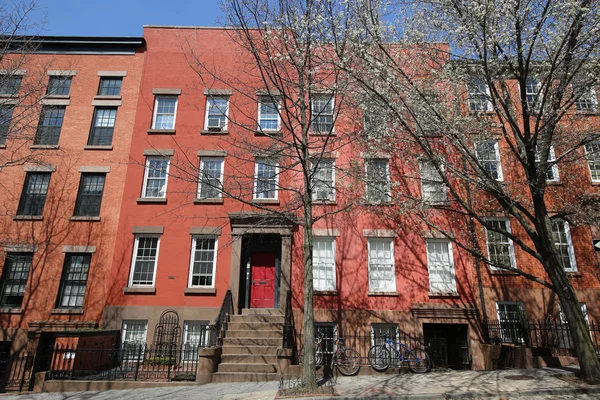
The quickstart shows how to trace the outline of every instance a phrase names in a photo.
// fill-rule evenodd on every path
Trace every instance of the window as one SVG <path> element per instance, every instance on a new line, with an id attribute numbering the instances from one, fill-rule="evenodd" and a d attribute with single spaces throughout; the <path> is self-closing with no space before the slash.
<path id="1" fill-rule="evenodd" d="M 170 130 L 175 129 L 175 121 L 177 104 L 178 100 L 177 97 L 171 96 L 157 96 L 155 99 L 155 103 L 153 120 L 152 129 L 161 129 Z"/>
<path id="2" fill-rule="evenodd" d="M 421 161 L 420 166 L 421 177 L 422 197 L 423 201 L 431 203 L 442 203 L 447 200 L 446 189 L 443 179 L 434 165 L 433 161 Z"/>
<path id="3" fill-rule="evenodd" d="M 65 106 L 44 106 L 42 110 L 40 119 L 34 140 L 34 145 L 57 145 L 59 140 L 60 133 L 63 122 L 65 110 Z"/>
<path id="4" fill-rule="evenodd" d="M 159 246 L 159 236 L 153 235 L 136 235 L 133 254 L 132 268 L 129 285 L 130 287 L 135 286 L 154 286 L 155 276 Z"/>
<path id="5" fill-rule="evenodd" d="M 57 308 L 82 308 L 88 279 L 88 275 L 91 259 L 91 254 L 66 254 L 59 294 L 59 298 Z"/>
<path id="6" fill-rule="evenodd" d="M 486 171 L 494 179 L 499 181 L 503 180 L 498 141 L 484 141 L 476 143 L 476 152 L 477 160 L 481 168 Z"/>
<path id="7" fill-rule="evenodd" d="M 166 198 L 167 179 L 170 161 L 170 157 L 160 156 L 150 156 L 146 158 L 145 175 L 142 193 L 142 197 L 147 198 Z"/>
<path id="8" fill-rule="evenodd" d="M 224 158 L 201 157 L 198 195 L 199 198 L 222 198 L 223 171 L 224 167 Z"/>
<path id="9" fill-rule="evenodd" d="M 278 102 L 274 101 L 269 97 L 259 97 L 259 112 L 258 116 L 259 124 L 259 130 L 264 131 L 280 131 L 279 106 Z"/>
<path id="10" fill-rule="evenodd" d="M 560 262 L 564 269 L 569 272 L 573 272 L 577 270 L 574 250 L 571 238 L 569 225 L 565 220 L 555 219 L 552 222 L 552 237 L 557 250 Z"/>
<path id="11" fill-rule="evenodd" d="M 395 267 L 393 247 L 393 243 L 392 239 L 384 238 L 368 238 L 368 256 L 369 278 L 369 291 L 374 292 L 396 292 L 395 273 Z"/>
<path id="12" fill-rule="evenodd" d="M 64 95 L 69 95 L 72 80 L 72 76 L 50 76 L 46 94 L 50 96 L 57 95 L 66 96 Z"/>
<path id="13" fill-rule="evenodd" d="M 316 133 L 329 133 L 333 131 L 333 122 L 334 100 L 333 96 L 329 95 L 320 95 L 311 99 L 311 121 L 312 131 Z"/>
<path id="14" fill-rule="evenodd" d="M 122 353 L 123 351 L 122 359 L 132 361 L 142 360 L 144 357 L 144 352 L 146 344 L 147 325 L 147 320 L 123 320 L 122 327 L 122 334 L 121 338 L 122 342 Z"/>
<path id="15" fill-rule="evenodd" d="M 574 347 L 573 341 L 566 317 L 563 312 L 562 307 L 559 302 L 559 316 L 561 324 L 555 327 L 559 330 L 558 339 L 558 347 L 563 348 L 569 348 L 573 349 Z M 588 326 L 588 330 L 593 340 L 595 340 L 593 331 L 590 327 L 589 318 L 586 303 L 580 302 L 579 305 L 582 313 L 584 317 L 585 321 Z"/>
<path id="16" fill-rule="evenodd" d="M 0 303 L 0 307 L 16 308 L 20 308 L 22 305 L 29 273 L 32 263 L 33 253 L 7 253 L 2 278 Z"/>
<path id="17" fill-rule="evenodd" d="M 111 145 L 113 136 L 117 112 L 117 107 L 96 107 L 94 113 L 93 122 L 88 141 L 88 145 Z"/>
<path id="18" fill-rule="evenodd" d="M 499 267 L 510 268 L 516 268 L 513 244 L 512 240 L 507 237 L 503 234 L 495 231 L 486 227 L 486 234 L 488 254 L 489 260 L 491 264 L 491 268 L 495 269 Z M 510 221 L 502 219 L 487 220 L 487 222 L 491 228 L 501 230 L 510 233 Z"/>
<path id="19" fill-rule="evenodd" d="M 469 110 L 474 112 L 483 111 L 492 111 L 492 104 L 490 100 L 490 91 L 488 86 L 486 82 L 481 79 L 477 78 L 473 78 L 467 83 L 468 93 Z"/>
<path id="20" fill-rule="evenodd" d="M 594 88 L 590 87 L 574 88 L 575 105 L 577 112 L 587 112 L 589 113 L 596 112 L 598 107 L 596 94 Z"/>
<path id="21" fill-rule="evenodd" d="M 333 354 L 335 350 L 334 346 L 336 335 L 336 325 L 333 323 L 319 323 L 315 322 L 314 327 L 314 335 L 315 339 L 319 338 L 322 335 L 324 339 L 324 343 L 323 352 L 326 354 Z"/>
<path id="22" fill-rule="evenodd" d="M 199 237 L 193 237 L 192 244 L 192 250 L 190 272 L 188 287 L 214 287 L 214 280 L 216 268 L 217 252 L 217 238 Z"/>
<path id="23" fill-rule="evenodd" d="M 313 241 L 313 289 L 316 291 L 332 291 L 336 290 L 336 286 L 335 277 L 336 273 L 335 260 L 335 238 L 315 237 Z"/>
<path id="24" fill-rule="evenodd" d="M 394 341 L 399 341 L 398 337 L 399 333 L 398 325 L 394 324 L 377 323 L 373 323 L 371 326 L 371 342 L 372 346 L 377 345 L 381 345 L 385 344 L 385 338 L 388 337 Z"/>
<path id="25" fill-rule="evenodd" d="M 558 167 L 556 163 L 556 160 L 553 146 L 550 146 L 547 161 L 546 180 L 550 182 L 555 182 L 559 181 Z M 541 145 L 537 145 L 536 148 L 535 160 L 536 164 L 536 169 L 540 167 L 541 149 Z"/>
<path id="26" fill-rule="evenodd" d="M 105 96 L 121 96 L 122 77 L 100 77 L 100 83 L 98 91 L 98 95 Z"/>
<path id="27" fill-rule="evenodd" d="M 541 85 L 538 79 L 530 77 L 526 79 L 525 88 L 526 101 L 528 108 L 530 112 L 534 110 L 539 109 L 540 107 L 538 96 L 538 92 L 540 91 Z"/>
<path id="28" fill-rule="evenodd" d="M 81 176 L 79 188 L 75 207 L 74 216 L 99 216 L 101 205 L 105 180 L 106 175 L 102 173 L 97 174 L 91 173 L 86 173 Z"/>
<path id="29" fill-rule="evenodd" d="M 524 342 L 523 331 L 523 323 L 526 319 L 522 304 L 521 302 L 505 301 L 507 302 L 498 302 L 496 303 L 498 318 L 500 325 L 500 333 L 502 341 L 506 343 L 520 343 Z"/>
<path id="30" fill-rule="evenodd" d="M 367 201 L 374 203 L 385 203 L 391 201 L 390 181 L 389 170 L 389 163 L 387 159 L 370 159 L 365 161 L 366 171 L 366 187 Z"/>
<path id="31" fill-rule="evenodd" d="M 18 75 L 0 75 L 0 95 L 18 95 L 19 90 L 21 85 L 22 76 Z"/>
<path id="32" fill-rule="evenodd" d="M 227 130 L 228 112 L 229 100 L 228 96 L 217 97 L 211 96 L 207 98 L 207 104 L 205 128 L 207 130 L 222 131 Z"/>
<path id="33" fill-rule="evenodd" d="M 277 161 L 270 159 L 256 159 L 255 164 L 255 182 L 254 199 L 277 199 L 278 193 L 277 187 L 278 183 L 278 165 Z"/>
<path id="34" fill-rule="evenodd" d="M 17 215 L 36 216 L 42 216 L 49 185 L 50 178 L 51 174 L 46 172 L 28 172 L 26 176 L 25 182 L 18 207 Z"/>
<path id="35" fill-rule="evenodd" d="M 595 141 L 585 145 L 585 151 L 591 178 L 591 182 L 600 182 L 600 141 Z"/>
<path id="36" fill-rule="evenodd" d="M 314 169 L 312 177 L 312 182 L 313 186 L 312 191 L 312 201 L 335 201 L 335 164 L 334 160 L 324 159 L 316 160 L 311 162 Z"/>
<path id="37" fill-rule="evenodd" d="M 183 350 L 182 359 L 185 361 L 198 361 L 198 349 L 201 347 L 208 347 L 209 345 L 210 333 L 208 321 L 184 321 L 183 342 Z"/>
<path id="38" fill-rule="evenodd" d="M 6 139 L 8 135 L 13 114 L 14 107 L 9 105 L 0 105 L 0 145 L 4 145 L 6 143 Z"/>
<path id="39" fill-rule="evenodd" d="M 372 137 L 380 137 L 384 136 L 388 128 L 387 108 L 379 99 L 372 97 L 371 98 L 367 98 L 363 107 L 363 120 L 364 133 Z"/>
<path id="40" fill-rule="evenodd" d="M 431 239 L 426 241 L 430 289 L 430 293 L 435 294 L 452 294 L 457 292 L 456 285 L 454 265 L 454 261 L 452 253 L 452 246 L 449 240 L 435 240 Z"/>

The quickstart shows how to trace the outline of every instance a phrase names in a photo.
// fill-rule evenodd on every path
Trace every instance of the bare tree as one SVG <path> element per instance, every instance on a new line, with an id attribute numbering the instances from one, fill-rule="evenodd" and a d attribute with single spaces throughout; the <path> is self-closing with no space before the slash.
<path id="1" fill-rule="evenodd" d="M 593 0 L 561 1 L 449 1 L 397 2 L 356 0 L 350 7 L 354 16 L 338 54 L 346 57 L 342 65 L 352 76 L 366 99 L 368 114 L 376 107 L 385 120 L 383 129 L 365 132 L 366 145 L 398 155 L 397 174 L 402 177 L 393 189 L 397 215 L 408 215 L 418 221 L 417 228 L 433 230 L 474 255 L 478 273 L 480 263 L 520 275 L 554 291 L 558 296 L 572 335 L 584 381 L 600 383 L 600 366 L 575 292 L 568 276 L 569 258 L 556 244 L 558 235 L 564 235 L 566 221 L 573 223 L 597 219 L 588 205 L 597 201 L 597 192 L 590 187 L 586 163 L 589 159 L 593 179 L 597 179 L 598 137 L 597 101 L 593 88 L 598 86 L 600 26 L 598 2 Z M 534 268 L 515 268 L 511 253 L 486 251 L 485 236 L 495 235 L 513 243 L 534 262 L 543 267 L 543 274 Z"/>

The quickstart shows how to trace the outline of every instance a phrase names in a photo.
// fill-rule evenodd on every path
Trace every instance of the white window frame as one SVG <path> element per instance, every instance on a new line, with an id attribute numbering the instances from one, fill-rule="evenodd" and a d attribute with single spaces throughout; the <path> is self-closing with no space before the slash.
<path id="1" fill-rule="evenodd" d="M 467 90 L 469 111 L 473 113 L 482 112 L 488 112 L 493 111 L 492 103 L 490 100 L 491 94 L 489 86 L 484 80 L 476 77 L 472 77 L 485 85 L 485 93 L 477 91 L 472 90 L 473 87 L 472 82 L 466 82 Z M 471 101 L 473 96 L 481 96 L 483 95 L 487 96 L 486 101 L 486 110 L 477 110 L 473 109 Z"/>
<path id="2" fill-rule="evenodd" d="M 318 339 L 320 331 L 325 330 L 331 330 L 333 336 L 324 336 L 323 349 L 323 354 L 332 354 L 336 351 L 335 341 L 338 336 L 337 327 L 336 323 L 330 322 L 314 322 L 314 334 L 315 340 Z"/>
<path id="3" fill-rule="evenodd" d="M 564 232 L 567 242 L 566 244 L 571 268 L 565 268 L 564 270 L 567 272 L 577 272 L 577 266 L 575 254 L 573 244 L 572 238 L 570 232 L 570 227 L 568 222 L 562 219 L 557 219 L 552 221 L 552 226 L 556 223 L 562 223 L 562 227 L 564 228 Z M 561 244 L 554 242 L 555 246 L 562 246 L 565 244 Z"/>
<path id="4" fill-rule="evenodd" d="M 192 238 L 192 243 L 190 261 L 188 280 L 188 288 L 214 288 L 215 286 L 217 261 L 218 249 L 218 236 L 210 235 L 194 235 Z M 213 266 L 212 271 L 212 285 L 192 285 L 193 273 L 193 269 L 195 260 L 195 256 L 196 244 L 197 239 L 209 239 L 214 240 Z"/>
<path id="5" fill-rule="evenodd" d="M 319 197 L 317 192 L 315 183 L 313 181 L 313 187 L 312 198 L 313 202 L 332 202 L 336 200 L 336 187 L 335 164 L 335 159 L 324 159 L 317 160 L 311 160 L 311 165 L 314 170 L 318 163 L 318 169 L 322 168 L 323 163 L 331 163 L 331 173 L 332 177 L 331 186 L 329 187 L 330 191 L 328 197 L 324 199 Z M 312 176 L 313 180 L 316 179 L 316 169 Z"/>
<path id="6" fill-rule="evenodd" d="M 532 105 L 528 100 L 527 102 L 530 112 L 537 111 L 541 109 L 540 99 L 542 83 L 538 77 L 528 77 L 525 83 L 525 89 L 526 101 L 528 96 L 535 96 L 535 99 Z M 535 92 L 530 92 L 527 90 L 528 88 L 527 80 L 532 80 L 537 82 Z"/>
<path id="7" fill-rule="evenodd" d="M 262 132 L 279 132 L 281 129 L 281 117 L 280 113 L 281 107 L 281 100 L 276 100 L 268 96 L 259 96 L 258 101 L 258 130 Z M 261 122 L 262 115 L 261 114 L 261 107 L 263 103 L 272 103 L 276 105 L 277 111 L 277 129 L 266 129 L 262 127 Z"/>
<path id="8" fill-rule="evenodd" d="M 160 234 L 136 234 L 134 240 L 134 247 L 132 257 L 130 272 L 128 283 L 128 287 L 155 287 L 157 267 L 160 247 Z M 147 285 L 133 284 L 133 278 L 135 270 L 135 265 L 139 244 L 139 238 L 148 238 L 157 238 L 156 255 L 154 262 L 153 276 L 152 285 Z"/>
<path id="9" fill-rule="evenodd" d="M 511 263 L 510 268 L 517 269 L 516 262 L 515 252 L 514 248 L 514 244 L 511 238 L 505 236 L 509 246 L 509 258 Z M 505 228 L 508 233 L 512 233 L 510 219 L 506 218 L 487 218 L 486 221 L 505 221 L 506 223 Z M 488 260 L 491 261 L 490 252 L 490 245 L 487 226 L 485 227 L 486 247 L 488 255 Z M 500 271 L 506 270 L 507 269 L 490 265 L 491 270 Z"/>
<path id="10" fill-rule="evenodd" d="M 142 190 L 141 197 L 146 198 L 153 199 L 166 198 L 167 192 L 168 181 L 170 166 L 170 162 L 171 156 L 146 156 L 146 160 L 145 164 L 144 175 Z M 151 159 L 159 159 L 157 158 L 167 159 L 167 167 L 165 172 L 165 176 L 164 195 L 156 197 L 150 196 L 146 196 L 146 192 L 149 176 L 150 167 L 149 169 Z"/>
<path id="11" fill-rule="evenodd" d="M 484 140 L 478 141 L 475 145 L 475 149 L 477 160 L 480 165 L 483 163 L 496 163 L 498 177 L 494 180 L 499 181 L 503 181 L 503 174 L 501 161 L 499 147 L 499 140 Z M 481 144 L 492 144 L 493 142 L 494 149 L 496 156 L 496 160 L 482 160 L 478 151 L 477 150 L 477 146 Z"/>
<path id="12" fill-rule="evenodd" d="M 554 148 L 551 144 L 548 155 L 547 164 L 552 163 L 550 167 L 551 172 L 554 178 L 549 180 L 546 174 L 546 182 L 559 182 L 560 180 L 558 166 L 556 163 L 556 158 Z M 537 148 L 535 154 L 535 159 L 536 163 L 540 163 L 540 154 Z M 540 152 L 542 146 L 538 145 Z"/>
<path id="13" fill-rule="evenodd" d="M 379 328 L 379 330 L 391 330 L 395 333 L 389 337 L 393 342 L 399 342 L 399 328 L 398 324 L 388 323 L 371 323 L 370 326 L 371 346 L 376 345 L 375 340 L 375 328 Z M 379 344 L 384 344 L 382 343 L 376 343 Z M 397 351 L 399 349 L 396 347 Z M 384 340 L 381 341 L 384 342 Z"/>
<path id="14" fill-rule="evenodd" d="M 589 113 L 596 113 L 598 110 L 598 99 L 594 87 L 586 87 L 587 93 L 580 95 L 578 99 L 574 103 L 577 112 L 582 114 Z M 591 109 L 580 109 L 580 100 L 586 97 L 586 95 L 589 96 L 589 101 L 591 104 Z"/>
<path id="15" fill-rule="evenodd" d="M 336 250 L 336 237 L 320 236 L 315 236 L 313 239 L 313 291 L 333 291 L 337 290 L 337 281 Z M 317 241 L 322 241 L 331 242 L 332 246 L 332 257 L 333 255 L 332 264 L 332 287 L 316 287 L 314 278 L 315 272 L 315 251 L 314 246 Z"/>
<path id="16" fill-rule="evenodd" d="M 395 265 L 394 246 L 394 242 L 393 238 L 381 238 L 369 237 L 367 239 L 368 261 L 369 283 L 369 291 L 374 293 L 381 292 L 397 292 L 396 281 L 396 270 Z M 371 248 L 376 242 L 389 243 L 390 247 L 390 259 L 387 260 L 391 269 L 391 273 L 392 279 L 388 283 L 386 280 L 386 285 L 384 288 L 376 287 L 378 288 L 373 287 L 372 275 Z"/>
<path id="17" fill-rule="evenodd" d="M 427 263 L 429 282 L 429 293 L 437 295 L 442 294 L 457 294 L 456 272 L 454 259 L 452 241 L 445 239 L 426 239 L 426 249 Z M 431 243 L 441 243 L 447 245 L 451 279 L 452 281 L 450 286 L 452 290 L 449 292 L 443 292 L 435 290 L 432 290 L 431 279 L 430 259 L 429 244 Z"/>
<path id="18" fill-rule="evenodd" d="M 496 306 L 497 316 L 499 324 L 501 338 L 505 343 L 505 339 L 510 339 L 509 343 L 519 342 L 524 344 L 524 338 L 519 331 L 514 330 L 510 330 L 506 327 L 502 328 L 502 321 L 513 323 L 522 323 L 522 320 L 512 320 L 502 319 L 500 311 L 500 305 L 504 306 L 508 305 L 517 307 L 517 311 L 520 315 L 524 311 L 522 302 L 518 301 L 497 301 Z M 506 333 L 507 331 L 511 333 L 509 336 L 513 336 L 514 337 L 507 337 Z M 512 335 L 518 333 L 520 337 L 517 337 Z M 522 318 L 525 318 L 525 315 L 521 315 Z"/>
<path id="19" fill-rule="evenodd" d="M 201 194 L 203 181 L 203 177 L 204 165 L 205 161 L 221 161 L 219 182 L 221 187 L 218 191 L 218 196 L 209 198 L 222 198 L 222 191 L 224 176 L 224 157 L 201 156 L 200 159 L 199 178 L 198 183 L 197 194 L 197 198 L 203 199 L 207 199 L 210 197 L 202 197 Z"/>
<path id="20" fill-rule="evenodd" d="M 178 96 L 156 95 L 155 98 L 153 115 L 152 124 L 152 129 L 156 129 L 173 130 L 175 129 L 176 120 L 178 104 Z M 172 127 L 168 128 L 160 127 L 156 127 L 157 117 L 158 111 L 159 99 L 164 99 L 162 98 L 175 99 L 175 107 L 173 115 L 173 123 Z"/>
<path id="21" fill-rule="evenodd" d="M 326 135 L 335 133 L 335 97 L 333 93 L 328 94 L 322 93 L 324 94 L 316 94 L 312 96 L 310 103 L 311 130 L 311 134 L 320 135 Z M 328 96 L 332 100 L 330 101 L 331 105 L 331 114 L 327 114 L 321 113 L 318 115 L 313 114 L 313 100 L 319 98 L 323 98 Z M 331 115 L 332 119 L 332 126 L 330 131 L 321 131 L 313 129 L 315 123 L 315 119 L 319 116 L 323 116 L 324 115 Z"/>
<path id="22" fill-rule="evenodd" d="M 181 361 L 186 362 L 198 362 L 197 356 L 198 358 L 199 349 L 203 347 L 208 347 L 210 339 L 209 321 L 201 320 L 185 320 L 183 324 L 182 347 Z M 197 357 L 193 358 L 189 358 L 189 352 L 192 351 L 186 348 L 189 341 L 189 336 L 190 326 L 204 326 L 206 327 L 203 334 L 200 335 L 200 339 L 198 343 L 194 345 L 197 349 L 194 355 Z"/>
<path id="23" fill-rule="evenodd" d="M 224 116 L 225 116 L 225 120 L 224 124 L 220 127 L 220 131 L 227 131 L 228 127 L 229 118 L 230 104 L 230 95 L 208 95 L 206 99 L 206 103 L 205 104 L 206 108 L 205 113 L 204 130 L 208 131 L 217 127 L 209 127 L 208 123 L 209 117 L 210 104 L 212 100 L 217 99 L 225 99 L 227 104 Z"/>
<path id="24" fill-rule="evenodd" d="M 391 194 L 391 183 L 389 159 L 385 158 L 369 158 L 365 160 L 365 164 L 366 198 L 367 202 L 376 204 L 387 203 L 391 202 L 392 199 Z M 385 198 L 379 199 L 374 199 L 369 196 L 369 186 L 373 187 L 373 183 L 369 179 L 369 168 L 373 162 L 378 162 L 376 161 L 381 161 L 385 162 L 386 193 L 382 193 L 381 196 Z M 373 190 L 377 190 L 377 186 L 376 188 Z"/>
<path id="25" fill-rule="evenodd" d="M 255 158 L 254 169 L 254 174 L 253 197 L 254 200 L 277 200 L 279 192 L 279 160 L 271 158 L 265 157 Z M 258 181 L 258 168 L 259 164 L 268 165 L 274 166 L 275 170 L 275 190 L 274 197 L 257 197 L 258 193 L 257 191 Z"/>
<path id="26" fill-rule="evenodd" d="M 591 182 L 595 183 L 600 182 L 600 141 L 593 141 L 586 144 L 584 147 L 588 168 L 590 175 Z M 592 170 L 592 163 L 596 166 L 597 176 L 598 177 L 594 178 L 594 174 Z M 590 147 L 595 147 L 596 149 L 592 148 L 590 152 Z"/>
<path id="27" fill-rule="evenodd" d="M 448 202 L 447 189 L 446 185 L 443 181 L 443 177 L 439 174 L 435 168 L 433 161 L 429 160 L 421 160 L 419 164 L 419 168 L 421 188 L 422 201 L 427 203 L 438 204 Z M 433 170 L 439 177 L 440 181 L 434 181 L 428 178 L 428 184 L 437 184 L 442 191 L 443 195 L 443 200 L 432 199 L 425 195 L 423 183 L 423 172 L 425 164 L 432 164 Z M 443 172 L 445 170 L 444 165 L 439 165 Z"/>

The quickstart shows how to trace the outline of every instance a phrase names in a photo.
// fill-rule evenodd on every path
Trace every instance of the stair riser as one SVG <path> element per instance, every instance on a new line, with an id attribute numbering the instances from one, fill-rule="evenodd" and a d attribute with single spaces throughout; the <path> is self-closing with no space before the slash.
<path id="1" fill-rule="evenodd" d="M 257 309 L 242 309 L 242 315 L 271 315 L 282 316 L 284 315 L 282 311 L 278 309 L 263 309 L 259 308 Z"/>
<path id="2" fill-rule="evenodd" d="M 275 381 L 279 379 L 278 374 L 271 374 L 239 373 L 215 373 L 212 377 L 212 382 L 215 383 L 240 382 L 254 382 Z"/>
<path id="3" fill-rule="evenodd" d="M 223 345 L 226 346 L 230 345 L 239 346 L 282 346 L 282 338 L 237 338 L 225 337 L 223 340 Z"/>
<path id="4" fill-rule="evenodd" d="M 284 324 L 285 320 L 283 316 L 259 315 L 234 315 L 230 317 L 230 323 L 254 323 L 258 322 L 269 323 L 275 323 Z"/>
<path id="5" fill-rule="evenodd" d="M 283 330 L 284 324 L 282 323 L 255 322 L 230 322 L 228 325 L 228 330 L 252 330 L 256 331 L 275 330 Z"/>
<path id="6" fill-rule="evenodd" d="M 222 347 L 222 354 L 241 355 L 277 355 L 278 346 L 252 346 L 230 345 L 226 345 Z"/>
<path id="7" fill-rule="evenodd" d="M 239 363 L 262 364 L 277 364 L 277 355 L 258 355 L 236 354 L 222 354 L 221 359 L 222 363 Z"/>
<path id="8" fill-rule="evenodd" d="M 283 338 L 283 333 L 281 330 L 277 331 L 269 330 L 262 331 L 246 330 L 232 330 L 228 329 L 226 332 L 226 337 L 231 338 Z"/>
<path id="9" fill-rule="evenodd" d="M 256 373 L 276 373 L 277 369 L 275 365 L 269 364 L 227 364 L 221 363 L 218 368 L 218 372 L 233 372 Z"/>

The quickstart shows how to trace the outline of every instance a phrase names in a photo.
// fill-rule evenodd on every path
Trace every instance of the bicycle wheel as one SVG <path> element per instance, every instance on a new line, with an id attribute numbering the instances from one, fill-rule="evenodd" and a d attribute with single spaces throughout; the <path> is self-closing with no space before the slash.
<path id="1" fill-rule="evenodd" d="M 379 345 L 375 345 L 370 348 L 368 355 L 368 359 L 369 363 L 373 369 L 379 372 L 383 372 L 389 368 L 391 362 L 391 358 L 390 351 L 384 346 Z"/>
<path id="2" fill-rule="evenodd" d="M 315 368 L 319 368 L 322 366 L 323 360 L 324 358 L 323 353 L 321 348 L 317 348 L 316 350 L 315 357 Z M 304 361 L 304 348 L 302 347 L 298 353 L 298 362 L 301 366 L 302 365 Z"/>
<path id="3" fill-rule="evenodd" d="M 430 360 L 429 356 L 426 351 L 420 348 L 417 348 L 410 350 L 406 361 L 410 370 L 415 373 L 425 373 L 429 371 L 431 366 Z"/>
<path id="4" fill-rule="evenodd" d="M 356 374 L 360 368 L 360 354 L 355 350 L 350 348 L 346 348 L 344 352 L 340 354 L 339 358 L 336 361 L 337 367 L 340 373 L 345 376 L 351 376 Z"/>

